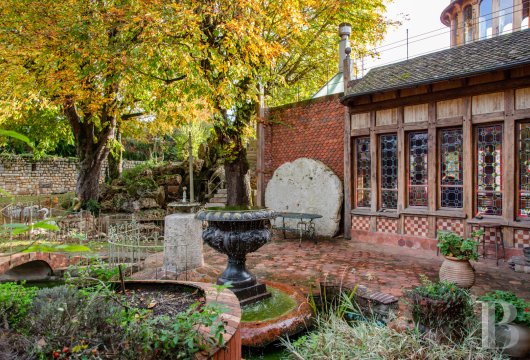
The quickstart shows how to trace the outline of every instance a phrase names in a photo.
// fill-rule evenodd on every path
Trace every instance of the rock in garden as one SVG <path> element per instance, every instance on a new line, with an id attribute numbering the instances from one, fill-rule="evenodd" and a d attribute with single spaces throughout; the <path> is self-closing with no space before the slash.
<path id="1" fill-rule="evenodd" d="M 314 220 L 316 225 L 316 234 L 323 236 L 335 236 L 339 230 L 343 197 L 343 188 L 341 180 L 330 168 L 320 161 L 307 158 L 300 158 L 292 162 L 285 163 L 276 170 L 268 184 L 265 195 L 266 206 L 277 211 L 321 214 L 323 218 Z M 288 226 L 296 228 L 296 220 Z"/>

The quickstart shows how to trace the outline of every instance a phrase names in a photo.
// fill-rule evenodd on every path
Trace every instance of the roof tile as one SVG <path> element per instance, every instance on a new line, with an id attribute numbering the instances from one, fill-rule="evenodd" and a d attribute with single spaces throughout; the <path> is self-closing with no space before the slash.
<path id="1" fill-rule="evenodd" d="M 460 78 L 496 70 L 501 70 L 521 65 L 530 64 L 530 29 L 529 29 L 480 41 L 425 55 L 408 60 L 372 69 L 362 79 L 349 82 L 344 100 L 362 95 L 378 92 L 394 90 L 442 81 Z"/>

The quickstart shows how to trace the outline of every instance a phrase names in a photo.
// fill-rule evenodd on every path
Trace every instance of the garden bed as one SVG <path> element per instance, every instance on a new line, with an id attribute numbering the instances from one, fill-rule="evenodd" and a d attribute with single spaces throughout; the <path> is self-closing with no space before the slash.
<path id="1" fill-rule="evenodd" d="M 205 304 L 204 292 L 195 287 L 176 284 L 165 284 L 161 286 L 156 284 L 142 284 L 128 283 L 125 294 L 128 300 L 128 304 L 132 307 L 140 309 L 146 309 L 151 310 L 154 316 L 164 315 L 173 316 L 186 310 L 197 303 L 197 309 L 200 310 L 200 307 Z"/>
<path id="2" fill-rule="evenodd" d="M 230 291 L 217 288 L 211 285 L 168 281 L 125 281 L 125 295 L 119 283 L 107 287 L 103 282 L 83 288 L 70 285 L 44 289 L 20 286 L 12 283 L 0 285 L 0 350 L 7 358 L 20 359 L 48 358 L 61 359 L 101 358 L 140 359 L 170 359 L 208 358 L 239 359 L 241 350 L 239 331 L 240 314 L 237 299 Z"/>

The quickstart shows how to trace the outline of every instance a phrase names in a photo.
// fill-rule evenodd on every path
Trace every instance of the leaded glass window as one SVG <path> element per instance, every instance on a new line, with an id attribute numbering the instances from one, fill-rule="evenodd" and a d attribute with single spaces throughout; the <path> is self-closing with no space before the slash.
<path id="1" fill-rule="evenodd" d="M 409 206 L 427 206 L 428 167 L 427 166 L 428 142 L 428 132 L 413 132 L 409 134 L 409 187 L 408 191 L 409 199 Z"/>
<path id="2" fill-rule="evenodd" d="M 502 215 L 502 146 L 503 130 L 502 125 L 489 125 L 487 126 L 481 126 L 476 128 L 477 144 L 477 210 L 483 214 L 492 215 Z"/>
<path id="3" fill-rule="evenodd" d="M 370 207 L 371 203 L 371 165 L 370 142 L 370 137 L 355 138 L 355 162 L 356 204 L 357 207 Z"/>
<path id="4" fill-rule="evenodd" d="M 519 216 L 528 217 L 530 214 L 530 123 L 521 123 L 519 131 L 519 144 L 518 148 L 519 154 Z"/>
<path id="5" fill-rule="evenodd" d="M 441 130 L 440 137 L 440 153 L 441 159 L 440 164 L 441 168 L 440 177 L 440 206 L 443 208 L 463 208 L 463 150 L 462 146 L 463 142 L 463 133 L 461 128 L 455 129 L 447 129 Z"/>
<path id="6" fill-rule="evenodd" d="M 397 209 L 398 185 L 398 168 L 397 145 L 397 134 L 380 135 L 380 170 L 381 192 L 381 207 L 384 209 Z"/>

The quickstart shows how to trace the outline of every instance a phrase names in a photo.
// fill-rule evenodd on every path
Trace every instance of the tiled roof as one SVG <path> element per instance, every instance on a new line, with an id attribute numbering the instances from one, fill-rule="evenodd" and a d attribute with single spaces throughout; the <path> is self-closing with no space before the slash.
<path id="1" fill-rule="evenodd" d="M 530 63 L 530 29 L 528 29 L 460 46 L 396 63 L 372 69 L 359 82 L 349 82 L 343 101 L 362 95 L 378 92 L 402 89 L 442 81 L 460 78 L 496 70 L 506 69 Z"/>

